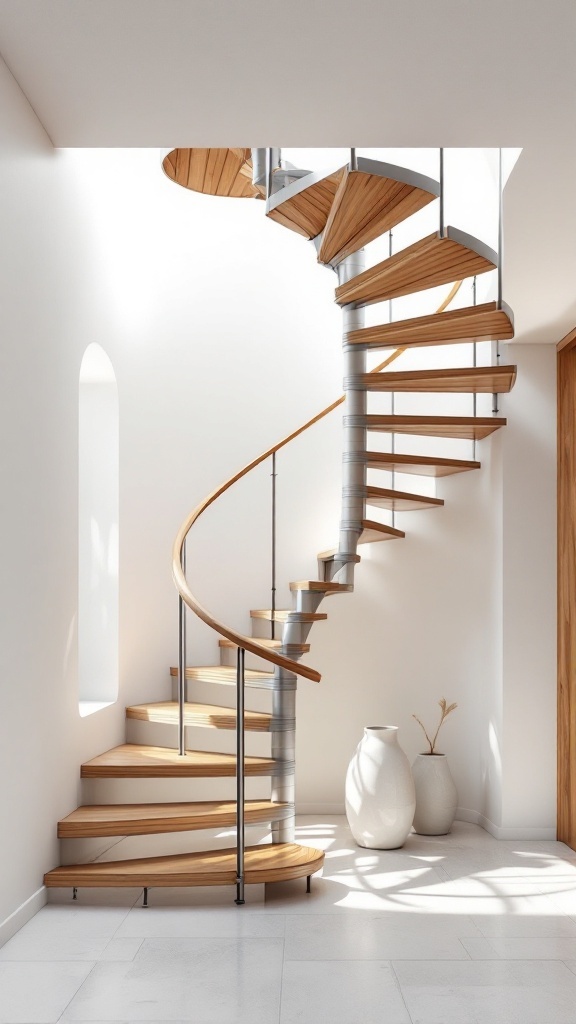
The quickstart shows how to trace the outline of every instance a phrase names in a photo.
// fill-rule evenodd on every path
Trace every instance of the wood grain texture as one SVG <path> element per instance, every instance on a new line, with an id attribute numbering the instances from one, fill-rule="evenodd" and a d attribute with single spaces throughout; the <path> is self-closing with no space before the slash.
<path id="1" fill-rule="evenodd" d="M 558 711 L 557 781 L 558 785 L 558 839 L 576 850 L 576 348 L 567 343 L 559 350 L 557 358 L 558 370 L 558 565 Z"/>
<path id="2" fill-rule="evenodd" d="M 372 543 L 395 539 L 400 539 L 405 537 L 405 532 L 389 526 L 375 521 L 365 519 L 362 522 L 363 529 L 358 541 L 359 544 Z"/>
<path id="3" fill-rule="evenodd" d="M 494 264 L 468 247 L 447 236 L 440 238 L 439 234 L 434 233 L 361 273 L 336 289 L 336 302 L 342 305 L 352 302 L 365 305 L 401 296 L 486 272 L 495 268 Z"/>
<path id="4" fill-rule="evenodd" d="M 506 419 L 494 417 L 461 417 L 437 416 L 381 415 L 368 414 L 365 418 L 368 431 L 385 432 L 423 436 L 432 436 L 473 440 L 481 440 L 496 430 L 506 425 Z"/>
<path id="5" fill-rule="evenodd" d="M 514 328 L 509 312 L 505 309 L 498 309 L 496 302 L 489 302 L 481 305 L 452 310 L 361 329 L 351 332 L 347 336 L 348 343 L 359 344 L 376 349 L 401 346 L 405 348 L 430 346 L 491 340 L 508 340 L 514 337 Z"/>
<path id="6" fill-rule="evenodd" d="M 234 755 L 207 751 L 186 751 L 184 756 L 180 756 L 177 749 L 137 744 L 123 744 L 99 755 L 81 766 L 81 778 L 128 778 L 197 777 L 229 777 L 236 775 L 236 760 Z M 278 764 L 273 759 L 250 756 L 245 758 L 245 776 L 269 775 Z"/>
<path id="7" fill-rule="evenodd" d="M 576 326 L 557 344 L 557 353 L 565 349 L 570 349 L 576 347 Z"/>
<path id="8" fill-rule="evenodd" d="M 327 595 L 341 593 L 347 593 L 353 590 L 351 585 L 335 583 L 326 581 L 310 580 L 300 580 L 289 583 L 291 592 L 305 591 L 310 592 L 323 593 Z"/>
<path id="9" fill-rule="evenodd" d="M 359 170 L 352 171 L 347 168 L 344 173 L 334 199 L 324 230 L 318 260 L 322 263 L 338 262 L 359 249 L 419 210 L 436 198 L 434 194 L 396 180 Z"/>
<path id="10" fill-rule="evenodd" d="M 368 505 L 387 509 L 391 511 L 408 511 L 435 508 L 444 505 L 444 500 L 391 489 L 374 487 L 369 484 L 366 488 L 366 501 Z"/>
<path id="11" fill-rule="evenodd" d="M 286 622 L 290 620 L 302 622 L 313 622 L 327 620 L 327 613 L 296 612 L 289 610 L 280 610 L 276 609 L 273 614 L 271 609 L 254 609 L 249 612 L 252 619 L 263 619 L 268 621 L 272 621 L 272 617 L 276 622 Z"/>
<path id="12" fill-rule="evenodd" d="M 306 185 L 306 179 L 301 179 L 300 188 L 296 193 L 269 211 L 267 216 L 279 224 L 292 230 L 308 239 L 312 239 L 322 232 L 325 225 L 337 191 L 339 182 L 344 172 L 343 168 L 312 185 Z"/>
<path id="13" fill-rule="evenodd" d="M 251 182 L 251 150 L 246 148 L 180 148 L 171 151 L 163 160 L 163 169 L 170 179 L 183 187 L 206 194 L 236 198 L 261 198 L 260 192 Z"/>
<path id="14" fill-rule="evenodd" d="M 155 887 L 170 886 L 179 887 L 221 885 L 234 885 L 236 881 L 236 849 L 203 852 L 170 856 L 74 865 L 56 868 L 45 875 L 44 884 L 48 887 Z M 324 852 L 294 844 L 275 844 L 264 846 L 247 847 L 245 853 L 245 882 L 251 884 L 288 880 L 307 876 L 319 870 L 324 862 Z"/>
<path id="15" fill-rule="evenodd" d="M 282 640 L 278 639 L 266 639 L 258 638 L 260 643 L 266 646 L 277 650 L 286 647 Z M 289 644 L 290 650 L 292 653 L 296 647 L 299 653 L 307 653 L 310 649 L 310 644 Z M 224 639 L 220 639 L 219 644 L 220 648 L 237 649 L 238 645 L 234 644 L 229 641 Z"/>
<path id="16" fill-rule="evenodd" d="M 479 462 L 467 460 L 373 452 L 366 452 L 366 468 L 423 476 L 441 477 L 481 468 Z"/>
<path id="17" fill-rule="evenodd" d="M 492 366 L 398 371 L 383 374 L 373 373 L 359 375 L 353 379 L 355 384 L 363 386 L 369 391 L 402 392 L 480 393 L 506 393 L 512 389 L 516 376 L 516 366 Z"/>
<path id="18" fill-rule="evenodd" d="M 217 666 L 186 666 L 186 680 L 236 684 L 236 666 L 215 665 Z M 273 678 L 273 672 L 249 668 L 245 668 L 245 679 L 247 683 L 256 683 Z M 173 665 L 170 670 L 171 677 L 178 677 L 178 668 Z"/>
<path id="19" fill-rule="evenodd" d="M 236 730 L 236 709 L 213 705 L 194 703 L 184 703 L 184 722 L 186 726 L 191 726 L 231 730 Z M 155 723 L 177 725 L 179 717 L 179 707 L 176 701 L 144 703 L 126 708 L 126 717 L 130 719 Z M 270 732 L 272 716 L 266 713 L 245 710 L 245 729 L 249 731 Z"/>
<path id="20" fill-rule="evenodd" d="M 81 838 L 105 836 L 119 836 L 157 834 L 234 826 L 236 822 L 236 803 L 232 801 L 205 801 L 190 803 L 121 804 L 81 806 L 58 823 L 58 838 Z M 293 813 L 293 806 L 286 803 L 274 803 L 268 800 L 255 800 L 245 802 L 245 818 L 248 823 L 263 823 L 279 820 Z"/>

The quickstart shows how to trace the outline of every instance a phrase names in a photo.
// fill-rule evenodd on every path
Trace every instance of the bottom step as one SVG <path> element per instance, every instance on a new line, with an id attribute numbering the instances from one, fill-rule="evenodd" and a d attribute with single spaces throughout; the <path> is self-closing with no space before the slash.
<path id="1" fill-rule="evenodd" d="M 120 861 L 82 864 L 55 868 L 44 876 L 44 883 L 48 888 L 83 887 L 180 887 L 226 885 L 236 885 L 236 848 L 204 852 Z M 290 880 L 311 875 L 320 869 L 324 862 L 324 852 L 290 843 L 247 847 L 245 853 L 245 883 L 252 884 Z"/>

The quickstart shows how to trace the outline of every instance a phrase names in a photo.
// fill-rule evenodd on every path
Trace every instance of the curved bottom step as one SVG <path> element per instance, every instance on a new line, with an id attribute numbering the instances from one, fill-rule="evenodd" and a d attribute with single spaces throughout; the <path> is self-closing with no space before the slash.
<path id="1" fill-rule="evenodd" d="M 48 888 L 85 887 L 176 887 L 236 885 L 236 848 L 204 852 L 110 862 L 91 863 L 58 867 L 44 875 L 44 883 Z M 289 880 L 309 876 L 319 870 L 324 862 L 324 852 L 292 843 L 248 847 L 245 852 L 245 883 L 254 884 Z"/>

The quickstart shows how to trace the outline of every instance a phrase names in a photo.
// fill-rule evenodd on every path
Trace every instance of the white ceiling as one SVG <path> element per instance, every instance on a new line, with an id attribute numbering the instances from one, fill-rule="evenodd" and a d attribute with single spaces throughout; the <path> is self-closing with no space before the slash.
<path id="1" fill-rule="evenodd" d="M 570 0 L 332 0 L 0 0 L 0 52 L 57 147 L 158 147 L 175 145 L 396 146 L 523 146 L 524 152 L 506 190 L 506 299 L 516 311 L 520 339 L 555 342 L 576 324 L 576 3 Z"/>

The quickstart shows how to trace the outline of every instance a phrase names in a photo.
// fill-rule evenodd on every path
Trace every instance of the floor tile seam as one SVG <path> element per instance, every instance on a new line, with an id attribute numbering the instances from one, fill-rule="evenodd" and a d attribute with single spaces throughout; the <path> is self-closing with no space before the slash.
<path id="1" fill-rule="evenodd" d="M 396 989 L 402 1001 L 409 1019 L 412 1024 L 417 1024 L 408 1007 L 401 983 L 392 960 L 390 960 L 389 963 L 390 969 L 395 982 Z"/>
<path id="2" fill-rule="evenodd" d="M 91 969 L 82 980 L 63 1009 L 58 1019 L 58 1021 L 62 1020 L 69 1007 L 78 994 L 80 990 L 94 971 L 98 961 L 97 961 L 92 964 Z M 47 961 L 51 963 L 55 963 L 59 961 Z M 86 962 L 84 961 L 76 961 L 79 962 Z"/>

